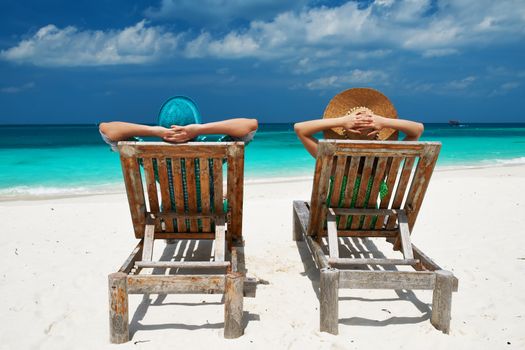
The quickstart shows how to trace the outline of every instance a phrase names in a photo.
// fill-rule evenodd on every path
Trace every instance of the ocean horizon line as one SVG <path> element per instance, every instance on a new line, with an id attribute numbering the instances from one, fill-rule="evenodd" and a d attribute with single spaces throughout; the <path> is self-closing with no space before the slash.
<path id="1" fill-rule="evenodd" d="M 97 126 L 104 121 L 88 123 L 0 123 L 0 127 L 24 127 L 47 126 L 53 127 L 66 126 L 85 126 Z M 505 121 L 492 121 L 488 122 L 484 121 L 483 122 L 473 121 L 466 121 L 460 120 L 461 125 L 470 125 L 474 124 L 487 125 L 496 125 L 500 124 L 509 125 L 525 125 L 525 122 Z M 267 122 L 259 121 L 259 125 L 281 125 L 292 124 L 303 120 L 293 120 L 295 121 L 281 122 Z M 440 125 L 449 125 L 449 121 L 447 120 L 445 121 L 440 121 L 422 122 L 423 124 Z M 132 123 L 138 123 L 152 126 L 157 124 L 148 122 L 136 121 L 129 121 Z M 212 122 L 219 121 L 220 119 L 216 120 L 209 120 Z"/>

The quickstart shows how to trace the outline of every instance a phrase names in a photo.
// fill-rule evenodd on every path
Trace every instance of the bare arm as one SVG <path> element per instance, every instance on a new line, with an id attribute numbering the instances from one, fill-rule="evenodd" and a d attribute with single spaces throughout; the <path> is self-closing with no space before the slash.
<path id="1" fill-rule="evenodd" d="M 351 115 L 337 118 L 319 119 L 301 122 L 295 124 L 294 129 L 298 137 L 308 152 L 314 157 L 317 155 L 318 141 L 313 135 L 316 133 L 336 127 L 344 127 L 348 132 L 360 133 L 352 129 L 357 125 L 355 125 L 356 117 Z"/>
<path id="2" fill-rule="evenodd" d="M 114 121 L 116 122 L 107 122 L 99 124 L 99 130 L 111 140 L 114 141 L 123 141 L 128 139 L 134 136 L 153 136 L 161 138 L 168 137 L 172 133 L 171 130 L 160 126 L 151 126 L 139 124 Z"/>
<path id="3" fill-rule="evenodd" d="M 179 126 L 173 125 L 171 129 L 174 133 L 163 139 L 170 142 L 185 142 L 195 138 L 196 137 L 203 134 L 224 134 L 235 137 L 241 137 L 246 135 L 253 131 L 257 130 L 258 126 L 257 119 L 239 118 L 231 119 L 203 124 L 192 124 L 184 126 Z"/>
<path id="4" fill-rule="evenodd" d="M 401 131 L 406 135 L 404 141 L 417 141 L 420 137 L 424 131 L 424 127 L 422 123 L 417 122 L 408 120 L 400 119 L 395 119 L 387 118 L 377 115 L 373 114 L 360 117 L 360 127 L 357 129 L 361 131 L 368 129 L 372 129 L 375 130 L 367 134 L 370 136 L 374 134 L 379 132 L 382 128 L 389 128 Z"/>
<path id="5" fill-rule="evenodd" d="M 374 114 L 358 113 L 337 118 L 321 119 L 302 122 L 294 124 L 295 132 L 308 152 L 315 158 L 317 154 L 318 141 L 313 135 L 318 132 L 324 131 L 334 127 L 344 127 L 348 132 L 360 134 L 368 132 L 368 136 L 372 136 L 384 128 L 390 128 L 401 131 L 406 134 L 406 141 L 417 141 L 423 132 L 424 128 L 423 124 L 408 120 L 387 118 Z"/>
<path id="6" fill-rule="evenodd" d="M 386 118 L 387 120 L 385 127 L 389 128 L 396 129 L 404 133 L 406 136 L 404 140 L 407 141 L 417 141 L 421 136 L 424 130 L 424 125 L 421 123 L 413 121 L 401 119 L 392 119 Z"/>

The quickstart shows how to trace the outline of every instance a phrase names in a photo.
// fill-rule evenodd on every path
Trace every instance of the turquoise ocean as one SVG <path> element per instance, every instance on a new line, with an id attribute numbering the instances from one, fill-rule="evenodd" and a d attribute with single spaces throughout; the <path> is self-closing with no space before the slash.
<path id="1" fill-rule="evenodd" d="M 122 176 L 118 154 L 111 151 L 101 139 L 96 125 L 2 125 L 0 129 L 0 200 L 59 197 L 63 196 L 121 192 L 123 188 Z M 521 124 L 467 124 L 460 127 L 452 127 L 447 124 L 426 124 L 422 141 L 440 141 L 443 145 L 438 164 L 439 169 L 525 164 L 525 123 Z M 270 181 L 278 181 L 284 178 L 296 178 L 312 176 L 315 161 L 304 149 L 293 132 L 293 124 L 261 124 L 254 141 L 246 148 L 245 174 L 247 182 Z"/>

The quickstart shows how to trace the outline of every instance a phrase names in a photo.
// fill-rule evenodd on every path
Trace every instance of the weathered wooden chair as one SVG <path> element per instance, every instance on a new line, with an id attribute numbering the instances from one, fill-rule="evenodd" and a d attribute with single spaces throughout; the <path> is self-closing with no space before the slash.
<path id="1" fill-rule="evenodd" d="M 110 324 L 110 340 L 113 344 L 129 341 L 128 318 L 128 294 L 224 293 L 225 314 L 224 323 L 224 338 L 236 338 L 243 334 L 243 295 L 255 296 L 255 280 L 245 278 L 242 254 L 243 239 L 242 232 L 244 142 L 170 144 L 159 142 L 119 142 L 118 146 L 135 235 L 140 241 L 117 273 L 109 274 Z M 154 239 L 185 240 L 214 240 L 214 259 L 205 261 L 152 261 Z M 227 167 L 226 202 L 223 198 L 223 167 Z M 164 271 L 171 269 L 169 274 L 144 274 L 152 269 Z M 186 273 L 196 270 L 200 273 Z"/>
<path id="2" fill-rule="evenodd" d="M 452 292 L 457 290 L 458 281 L 451 273 L 442 269 L 411 242 L 410 237 L 442 144 L 435 142 L 414 142 L 321 140 L 319 144 L 315 170 L 311 201 L 293 201 L 294 223 L 294 240 L 305 240 L 320 271 L 320 330 L 334 334 L 338 333 L 338 288 L 411 290 L 416 289 L 433 290 L 431 323 L 440 330 L 448 334 L 450 325 Z M 395 250 L 401 250 L 404 259 L 368 258 L 339 258 L 339 237 L 353 237 L 357 239 L 372 237 L 385 237 Z M 412 266 L 415 271 L 397 271 L 398 264 Z M 328 258 L 325 254 L 323 236 L 328 236 Z"/>

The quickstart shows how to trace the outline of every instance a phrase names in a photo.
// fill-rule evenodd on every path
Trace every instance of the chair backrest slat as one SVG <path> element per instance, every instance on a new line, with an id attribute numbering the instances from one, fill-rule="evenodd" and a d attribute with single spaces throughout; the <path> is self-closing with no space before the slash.
<path id="1" fill-rule="evenodd" d="M 180 174 L 180 176 L 173 176 L 173 187 L 175 207 L 175 212 L 178 214 L 182 214 L 185 212 L 185 208 L 184 183 L 182 167 L 182 158 L 172 158 L 171 163 L 172 170 L 172 174 Z M 175 221 L 177 229 L 177 232 L 188 232 L 189 230 L 186 225 L 186 219 L 176 219 Z"/>
<path id="2" fill-rule="evenodd" d="M 153 163 L 155 161 L 151 158 L 143 158 L 143 163 L 144 173 L 145 177 L 148 196 L 148 201 L 150 208 L 150 210 L 154 211 L 158 211 L 159 209 L 158 195 L 155 177 L 155 171 Z"/>
<path id="3" fill-rule="evenodd" d="M 201 209 L 203 213 L 207 214 L 211 214 L 211 208 L 210 203 L 211 199 L 210 184 L 210 169 L 209 167 L 210 159 L 204 158 L 199 158 L 200 168 L 200 195 Z M 204 232 L 209 232 L 211 229 L 211 223 L 209 218 L 203 218 L 202 221 L 202 228 Z"/>
<path id="4" fill-rule="evenodd" d="M 385 177 L 385 172 L 388 161 L 388 157 L 381 157 L 377 159 L 377 163 L 374 170 L 373 177 L 373 181 L 370 192 L 368 203 L 368 208 L 376 208 L 378 195 L 379 195 L 381 183 Z M 372 216 L 367 216 L 364 218 L 363 229 L 369 229 L 371 225 L 372 221 Z"/>
<path id="5" fill-rule="evenodd" d="M 398 178 L 399 168 L 403 158 L 399 157 L 389 158 L 389 165 L 387 171 L 386 188 L 390 189 L 380 203 L 380 209 L 387 209 L 389 205 L 390 201 L 397 178 Z M 379 215 L 374 228 L 380 230 L 384 223 L 385 216 Z"/>
<path id="6" fill-rule="evenodd" d="M 415 160 L 415 158 L 411 157 L 406 157 L 404 162 L 400 177 L 397 184 L 396 191 L 391 207 L 391 209 L 401 209 L 402 202 L 405 196 L 407 187 L 408 185 Z M 391 215 L 388 219 L 387 224 L 387 229 L 394 229 L 396 222 L 396 217 Z"/>
<path id="7" fill-rule="evenodd" d="M 151 158 L 143 158 L 143 165 L 147 191 L 148 196 L 149 210 L 153 212 L 159 212 L 159 202 L 155 176 L 154 160 Z M 161 225 L 160 221 L 156 221 L 156 229 L 159 230 L 161 229 Z"/>
<path id="8" fill-rule="evenodd" d="M 168 164 L 168 159 L 161 157 L 157 157 L 158 173 L 158 178 L 160 186 L 161 194 L 162 211 L 171 211 L 172 207 L 169 187 Z M 163 221 L 164 223 L 166 231 L 173 231 L 173 220 L 167 219 Z M 140 191 L 140 189 L 136 189 L 136 191 Z M 171 167 L 171 160 L 170 165 Z"/>
<path id="9" fill-rule="evenodd" d="M 342 185 L 343 185 L 345 173 L 344 173 L 347 157 L 340 157 L 336 157 L 335 163 L 335 169 L 343 169 L 343 171 L 336 172 L 333 176 L 334 179 L 333 184 L 333 189 L 330 203 L 333 208 L 339 205 L 339 201 L 341 197 Z"/>
<path id="10" fill-rule="evenodd" d="M 199 159 L 185 158 L 186 177 L 186 181 L 187 185 L 186 191 L 188 199 L 187 202 L 187 211 L 190 213 L 195 214 L 199 212 L 197 206 L 197 191 L 195 160 Z M 190 232 L 198 232 L 198 224 L 197 219 L 193 218 L 194 219 L 189 219 L 190 227 Z"/>
<path id="11" fill-rule="evenodd" d="M 155 233 L 162 233 L 165 238 L 182 236 L 199 238 L 199 234 L 215 233 L 215 215 L 224 215 L 223 202 L 223 167 L 227 167 L 227 194 L 228 214 L 232 219 L 228 226 L 228 233 L 234 237 L 242 239 L 243 174 L 244 144 L 239 142 L 211 143 L 189 143 L 179 145 L 155 142 L 118 142 L 122 166 L 136 238 L 143 237 L 146 218 L 150 214 L 155 217 Z M 193 217 L 177 218 L 176 215 L 188 215 Z"/>
<path id="12" fill-rule="evenodd" d="M 350 157 L 349 163 L 349 167 L 347 171 L 347 182 L 344 194 L 343 196 L 342 207 L 350 207 L 353 195 L 354 187 L 361 159 L 361 157 L 358 156 L 354 157 Z M 339 221 L 338 229 L 345 229 L 347 225 L 348 216 L 342 216 Z"/>
<path id="13" fill-rule="evenodd" d="M 357 199 L 354 207 L 361 208 L 366 207 L 365 198 L 367 197 L 368 187 L 368 182 L 372 173 L 372 169 L 374 162 L 374 156 L 367 156 L 365 160 L 362 172 L 360 176 L 359 186 Z M 361 217 L 357 216 L 352 218 L 351 227 L 352 230 L 358 229 L 361 223 Z"/>
<path id="14" fill-rule="evenodd" d="M 328 207 L 339 208 L 372 209 L 363 215 L 338 215 L 338 230 L 363 231 L 380 234 L 381 231 L 391 231 L 397 229 L 397 215 L 385 216 L 384 212 L 373 213 L 373 209 L 389 209 L 406 210 L 411 229 L 414 224 L 439 153 L 441 144 L 436 142 L 398 142 L 323 140 L 319 143 L 310 208 L 311 212 L 308 230 L 308 234 L 319 237 L 325 234 L 326 211 Z M 326 197 L 331 198 L 328 203 Z"/>
<path id="15" fill-rule="evenodd" d="M 222 166 L 223 166 L 221 158 L 213 158 L 213 175 L 214 173 L 213 182 L 213 190 L 214 196 L 213 200 L 214 206 L 214 211 L 219 214 L 223 214 L 224 211 L 222 197 L 223 199 L 223 170 Z"/>

